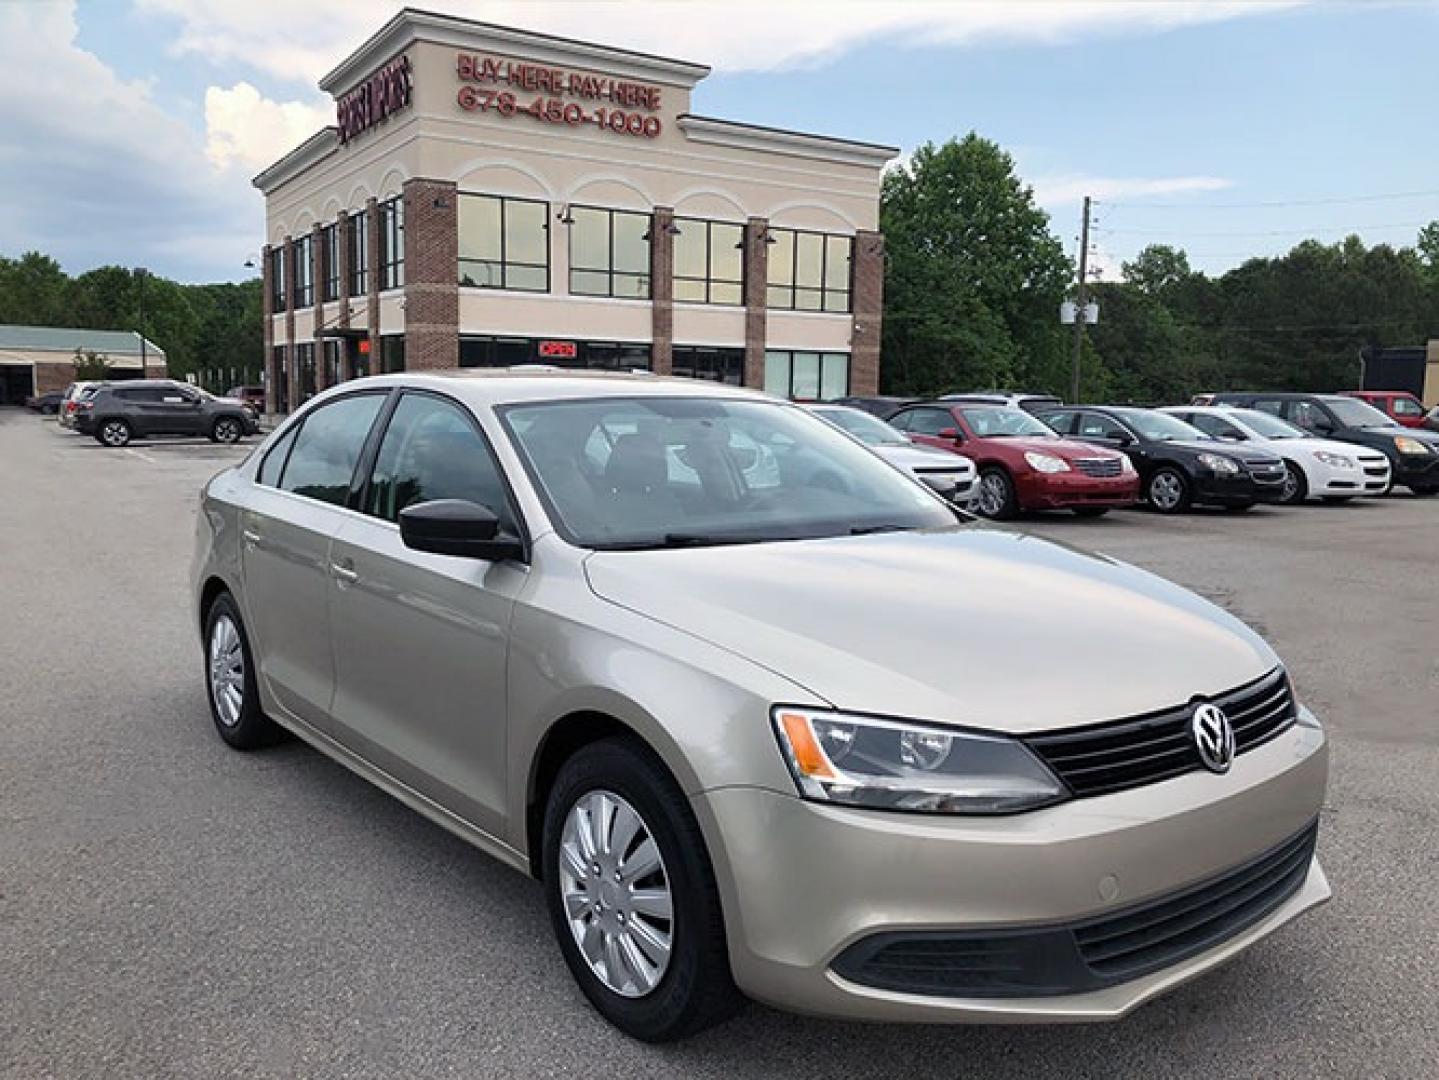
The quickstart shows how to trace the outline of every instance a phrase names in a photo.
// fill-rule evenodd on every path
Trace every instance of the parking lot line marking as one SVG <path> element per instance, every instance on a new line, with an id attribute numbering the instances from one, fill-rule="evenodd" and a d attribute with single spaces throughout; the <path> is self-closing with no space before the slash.
<path id="1" fill-rule="evenodd" d="M 126 448 L 125 452 L 134 455 L 142 460 L 152 464 L 157 463 L 156 459 L 138 450 L 130 448 Z"/>

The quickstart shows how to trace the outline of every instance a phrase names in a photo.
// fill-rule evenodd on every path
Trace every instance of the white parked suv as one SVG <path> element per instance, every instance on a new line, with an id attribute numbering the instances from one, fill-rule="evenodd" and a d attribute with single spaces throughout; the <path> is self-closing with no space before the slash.
<path id="1" fill-rule="evenodd" d="M 823 404 L 808 406 L 809 410 L 849 434 L 895 466 L 909 472 L 928 487 L 968 510 L 978 492 L 975 466 L 968 458 L 945 450 L 913 443 L 897 428 L 863 410 L 849 406 Z"/>
<path id="2" fill-rule="evenodd" d="M 1382 452 L 1352 443 L 1319 438 L 1267 412 L 1231 406 L 1170 406 L 1162 410 L 1223 441 L 1248 443 L 1270 451 L 1285 460 L 1286 472 L 1283 503 L 1299 503 L 1316 496 L 1327 501 L 1342 501 L 1358 496 L 1384 495 L 1391 487 L 1390 462 Z"/>

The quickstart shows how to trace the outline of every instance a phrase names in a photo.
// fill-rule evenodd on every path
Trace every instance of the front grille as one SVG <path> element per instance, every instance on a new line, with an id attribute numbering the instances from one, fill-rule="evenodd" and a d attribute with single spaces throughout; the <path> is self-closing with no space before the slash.
<path id="1" fill-rule="evenodd" d="M 1366 466 L 1364 469 L 1365 475 L 1373 477 L 1384 477 L 1389 471 L 1387 464 L 1377 466 Z"/>
<path id="2" fill-rule="evenodd" d="M 856 983 L 887 990 L 937 996 L 989 998 L 1043 996 L 1082 993 L 1121 983 L 1166 968 L 1224 943 L 1273 912 L 1301 888 L 1315 851 L 1318 820 L 1295 836 L 1246 863 L 1200 883 L 1097 918 L 1069 924 L 962 931 L 885 932 L 864 938 L 844 950 L 830 965 L 837 974 Z"/>
<path id="3" fill-rule="evenodd" d="M 1104 795 L 1169 779 L 1202 768 L 1189 728 L 1195 702 L 1184 705 L 1124 720 L 1032 736 L 1025 740 L 1077 797 Z M 1268 741 L 1293 723 L 1298 712 L 1284 669 L 1277 668 L 1265 677 L 1210 699 L 1227 714 L 1234 731 L 1237 751 L 1240 755 Z"/>
<path id="4" fill-rule="evenodd" d="M 1300 888 L 1315 852 L 1317 821 L 1297 836 L 1250 863 L 1209 882 L 1183 892 L 1077 928 L 1074 934 L 1082 960 L 1090 970 L 1105 979 L 1127 980 L 1170 965 L 1205 950 L 1233 936 L 1269 914 Z"/>
<path id="5" fill-rule="evenodd" d="M 1073 464 L 1080 472 L 1089 477 L 1102 478 L 1116 477 L 1121 475 L 1122 469 L 1120 458 L 1081 458 L 1074 460 Z"/>

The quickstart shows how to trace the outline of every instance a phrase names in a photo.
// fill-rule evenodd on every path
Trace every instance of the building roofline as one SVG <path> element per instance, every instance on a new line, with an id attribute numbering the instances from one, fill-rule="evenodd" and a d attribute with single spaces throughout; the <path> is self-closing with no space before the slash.
<path id="1" fill-rule="evenodd" d="M 320 130 L 258 174 L 251 181 L 252 185 L 266 195 L 303 171 L 314 166 L 339 149 L 340 145 L 338 127 L 331 125 Z"/>
<path id="2" fill-rule="evenodd" d="M 711 71 L 708 65 L 579 40 L 407 7 L 399 12 L 319 81 L 320 89 L 340 97 L 390 58 L 416 40 L 435 40 L 444 44 L 465 45 L 465 38 L 480 33 L 516 46 L 525 46 L 563 56 L 571 62 L 585 61 L 632 78 L 646 78 L 691 87 Z"/>
<path id="3" fill-rule="evenodd" d="M 82 340 L 74 340 L 62 345 L 52 346 L 7 342 L 0 346 L 12 356 L 21 353 L 48 352 L 72 353 L 77 346 L 83 349 L 93 349 L 98 352 L 137 357 L 141 354 L 141 336 L 137 331 L 120 329 L 100 329 L 73 327 L 39 326 L 24 324 L 0 324 L 0 343 L 4 340 L 6 331 L 15 330 L 41 333 L 47 335 L 70 335 L 82 339 L 87 335 L 123 335 L 129 342 L 123 347 L 104 346 L 99 348 Z M 165 350 L 146 337 L 144 350 L 149 354 L 164 356 Z"/>
<path id="4" fill-rule="evenodd" d="M 897 147 L 823 135 L 813 134 L 692 114 L 681 114 L 676 121 L 688 138 L 695 142 L 777 153 L 828 161 L 880 168 L 901 153 Z"/>

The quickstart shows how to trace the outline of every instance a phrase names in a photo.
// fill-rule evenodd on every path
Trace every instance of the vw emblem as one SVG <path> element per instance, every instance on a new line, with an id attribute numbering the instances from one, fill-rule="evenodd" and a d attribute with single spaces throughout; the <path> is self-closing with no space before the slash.
<path id="1" fill-rule="evenodd" d="M 1217 774 L 1227 773 L 1232 764 L 1236 748 L 1233 730 L 1226 714 L 1214 704 L 1204 703 L 1194 709 L 1190 726 L 1192 736 L 1201 761 L 1208 770 Z"/>

